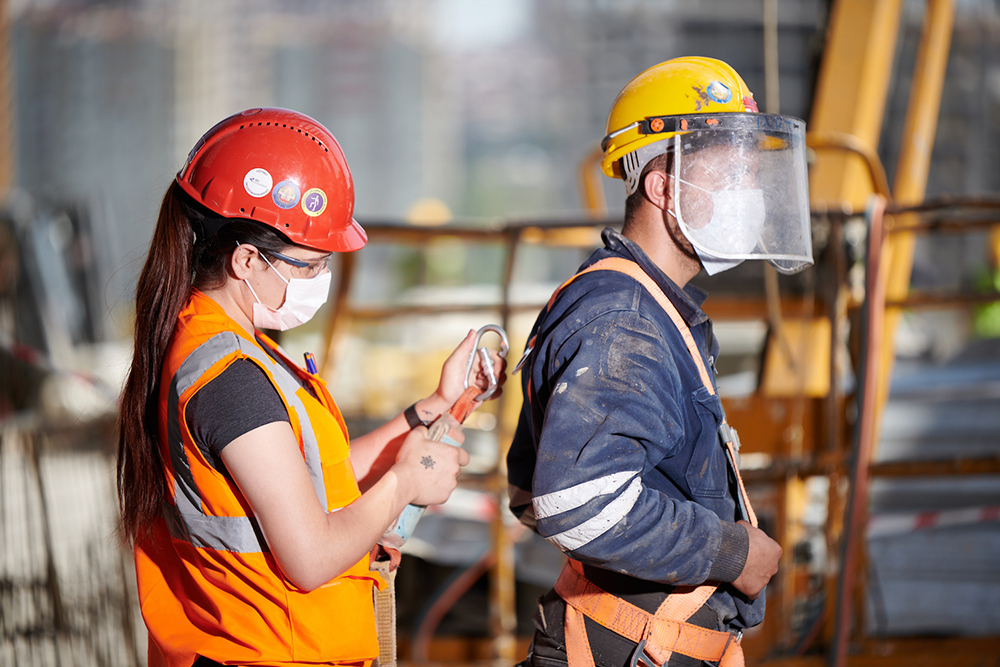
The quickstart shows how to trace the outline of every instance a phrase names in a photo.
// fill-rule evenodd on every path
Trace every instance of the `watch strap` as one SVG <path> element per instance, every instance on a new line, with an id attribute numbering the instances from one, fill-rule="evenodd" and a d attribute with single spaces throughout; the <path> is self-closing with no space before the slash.
<path id="1" fill-rule="evenodd" d="M 416 409 L 416 402 L 404 410 L 403 414 L 411 430 L 419 426 L 426 426 L 426 424 L 419 416 Z"/>

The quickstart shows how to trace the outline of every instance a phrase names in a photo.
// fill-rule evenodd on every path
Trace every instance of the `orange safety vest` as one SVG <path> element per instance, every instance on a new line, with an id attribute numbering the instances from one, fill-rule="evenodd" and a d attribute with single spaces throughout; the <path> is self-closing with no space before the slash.
<path id="1" fill-rule="evenodd" d="M 569 559 L 553 589 L 566 603 L 564 627 L 568 667 L 596 667 L 586 630 L 584 616 L 638 644 L 632 659 L 632 667 L 641 661 L 654 667 L 662 666 L 674 652 L 698 659 L 717 663 L 722 667 L 743 667 L 744 659 L 739 635 L 699 627 L 686 621 L 715 593 L 718 584 L 708 583 L 694 587 L 678 587 L 666 597 L 655 613 L 650 613 L 601 589 L 585 578 L 581 564 Z M 610 270 L 627 274 L 644 286 L 677 327 L 697 368 L 704 387 L 714 396 L 715 389 L 693 337 L 679 312 L 655 282 L 635 262 L 622 258 L 606 258 L 577 273 L 558 288 L 549 301 L 550 308 L 559 293 L 579 276 L 593 271 Z M 738 467 L 738 439 L 735 431 L 723 420 L 720 430 L 738 485 L 737 503 L 753 526 L 757 527 L 757 519 L 750 504 Z"/>
<path id="2" fill-rule="evenodd" d="M 195 289 L 178 318 L 163 369 L 159 402 L 160 443 L 170 496 L 149 537 L 134 548 L 140 604 L 149 633 L 149 662 L 150 666 L 189 667 L 199 655 L 225 664 L 281 666 L 304 663 L 333 664 L 366 664 L 378 654 L 372 594 L 373 586 L 384 587 L 384 581 L 370 570 L 367 556 L 330 582 L 309 593 L 298 588 L 282 574 L 238 485 L 207 463 L 187 427 L 185 411 L 191 396 L 238 359 L 249 359 L 266 373 L 284 404 L 320 503 L 331 512 L 346 506 L 361 496 L 351 463 L 346 425 L 323 380 L 287 363 L 315 394 L 315 398 L 212 300 Z M 260 336 L 273 354 L 282 354 L 275 343 Z"/>

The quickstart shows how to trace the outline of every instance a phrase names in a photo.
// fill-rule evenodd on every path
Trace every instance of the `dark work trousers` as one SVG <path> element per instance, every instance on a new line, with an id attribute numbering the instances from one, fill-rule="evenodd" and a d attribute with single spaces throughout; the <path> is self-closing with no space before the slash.
<path id="1" fill-rule="evenodd" d="M 565 602 L 551 589 L 541 598 L 532 620 L 536 630 L 527 658 L 516 667 L 566 667 L 568 663 L 564 630 Z M 584 565 L 586 578 L 603 590 L 623 599 L 647 612 L 654 613 L 672 589 L 669 585 L 641 580 Z M 585 617 L 585 624 L 596 667 L 629 667 L 637 644 Z M 723 630 L 716 612 L 704 605 L 687 621 L 692 624 L 713 630 Z M 699 667 L 704 664 L 715 665 L 690 657 L 674 653 L 664 667 Z"/>

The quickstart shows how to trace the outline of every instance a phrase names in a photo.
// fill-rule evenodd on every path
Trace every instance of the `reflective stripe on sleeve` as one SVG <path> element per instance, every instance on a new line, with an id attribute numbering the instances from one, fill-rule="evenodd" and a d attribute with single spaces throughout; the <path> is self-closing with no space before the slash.
<path id="1" fill-rule="evenodd" d="M 587 481 L 569 488 L 539 496 L 532 499 L 535 515 L 539 520 L 575 509 L 600 496 L 614 493 L 630 479 L 640 474 L 641 471 L 622 471 L 596 479 Z"/>
<path id="2" fill-rule="evenodd" d="M 563 551 L 571 551 L 576 550 L 602 535 L 613 527 L 631 511 L 641 492 L 642 486 L 640 479 L 636 477 L 628 487 L 596 516 L 573 528 L 558 534 L 545 538 L 550 542 Z"/>

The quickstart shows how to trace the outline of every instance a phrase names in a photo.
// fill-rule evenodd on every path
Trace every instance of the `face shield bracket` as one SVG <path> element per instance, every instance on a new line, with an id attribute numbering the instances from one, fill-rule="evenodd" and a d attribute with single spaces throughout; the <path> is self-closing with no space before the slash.
<path id="1" fill-rule="evenodd" d="M 669 135 L 706 130 L 755 131 L 767 135 L 785 135 L 791 138 L 797 135 L 797 129 L 805 125 L 804 121 L 794 117 L 772 114 L 727 112 L 714 114 L 694 114 L 678 116 L 651 116 L 638 123 L 639 132 L 646 135 L 665 134 Z"/>

